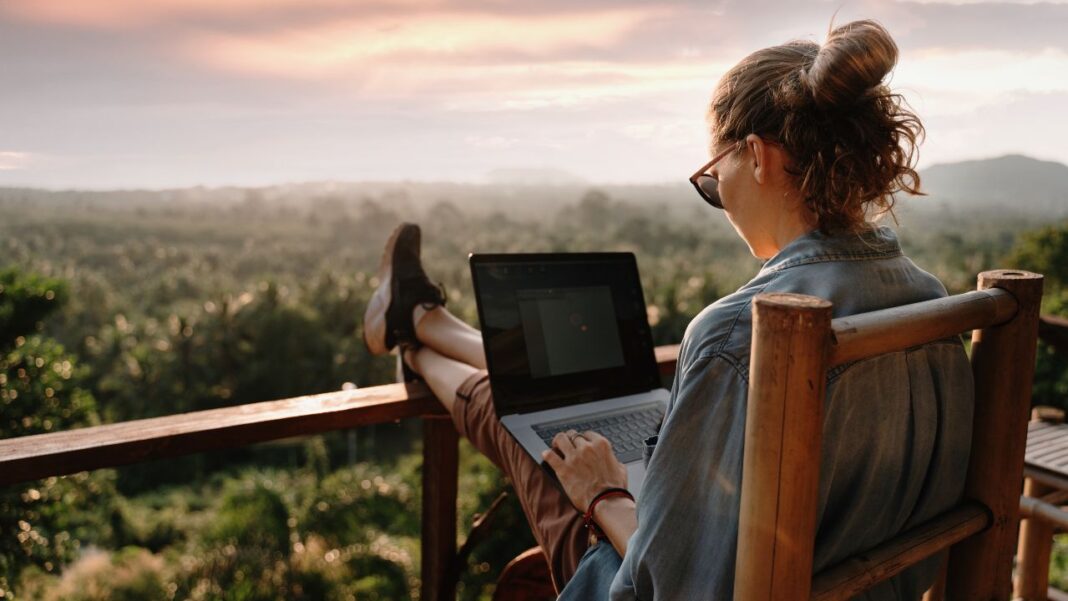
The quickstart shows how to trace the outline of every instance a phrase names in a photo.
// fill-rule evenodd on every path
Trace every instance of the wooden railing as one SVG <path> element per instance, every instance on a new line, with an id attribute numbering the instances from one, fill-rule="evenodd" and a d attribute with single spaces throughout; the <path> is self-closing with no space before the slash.
<path id="1" fill-rule="evenodd" d="M 1051 346 L 1059 353 L 1068 354 L 1068 318 L 1049 315 L 1044 315 L 1040 317 L 1039 330 L 1039 337 L 1045 342 Z"/>
<path id="2" fill-rule="evenodd" d="M 422 522 L 422 600 L 452 599 L 459 567 L 456 563 L 456 512 L 458 461 L 458 435 L 441 405 L 423 384 L 394 384 L 236 406 L 36 435 L 0 440 L 0 485 L 207 451 L 245 446 L 255 443 L 414 418 L 423 419 Z M 659 346 L 655 353 L 662 374 L 673 374 L 679 346 Z"/>

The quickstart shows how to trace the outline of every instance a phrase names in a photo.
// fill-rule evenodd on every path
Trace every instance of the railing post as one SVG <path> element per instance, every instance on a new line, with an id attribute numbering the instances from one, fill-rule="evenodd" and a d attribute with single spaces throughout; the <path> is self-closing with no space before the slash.
<path id="1" fill-rule="evenodd" d="M 1038 517 L 1035 516 L 1021 520 L 1017 556 L 1017 572 L 1014 584 L 1013 598 L 1025 601 L 1045 601 L 1048 597 L 1048 580 L 1054 532 L 1053 525 Z M 1031 478 L 1026 478 L 1024 485 L 1024 497 L 1039 498 L 1056 490 L 1038 482 Z"/>
<path id="2" fill-rule="evenodd" d="M 1018 313 L 1007 323 L 974 331 L 972 341 L 972 364 L 975 381 L 975 407 L 972 448 L 964 496 L 984 503 L 993 513 L 993 523 L 989 529 L 954 546 L 950 554 L 947 588 L 947 599 L 975 601 L 1001 601 L 1010 597 L 1012 585 L 1012 558 L 1016 548 L 1020 498 L 1036 349 L 1039 308 L 1042 292 L 1042 276 L 1031 272 L 998 270 L 979 274 L 979 289 L 1002 288 L 1013 294 L 1018 301 Z"/>
<path id="3" fill-rule="evenodd" d="M 778 293 L 757 295 L 753 303 L 753 334 L 750 369 L 734 599 L 738 601 L 771 601 L 785 599 L 808 601 L 810 595 L 817 510 L 823 410 L 831 327 L 832 303 L 810 296 Z"/>
<path id="4" fill-rule="evenodd" d="M 455 562 L 457 547 L 458 435 L 451 420 L 439 417 L 423 417 L 422 521 L 421 568 L 421 601 L 454 601 L 457 576 Z"/>

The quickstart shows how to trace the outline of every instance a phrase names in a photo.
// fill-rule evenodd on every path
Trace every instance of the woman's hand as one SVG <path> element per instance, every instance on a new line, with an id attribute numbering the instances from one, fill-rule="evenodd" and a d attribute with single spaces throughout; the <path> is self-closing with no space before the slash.
<path id="1" fill-rule="evenodd" d="M 596 495 L 607 488 L 613 487 L 626 488 L 627 480 L 626 468 L 614 455 L 610 441 L 598 433 L 590 431 L 579 434 L 574 429 L 556 435 L 552 442 L 552 447 L 543 452 L 543 458 L 553 469 L 570 500 L 580 512 L 585 512 Z"/>

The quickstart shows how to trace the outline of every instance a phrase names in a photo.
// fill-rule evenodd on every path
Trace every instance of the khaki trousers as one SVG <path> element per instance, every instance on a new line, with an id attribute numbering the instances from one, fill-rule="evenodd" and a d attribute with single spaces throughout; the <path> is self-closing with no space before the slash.
<path id="1" fill-rule="evenodd" d="M 452 415 L 457 431 L 469 440 L 471 444 L 501 469 L 511 482 L 536 540 L 547 557 L 556 589 L 560 591 L 573 576 L 580 560 L 589 547 L 589 534 L 583 523 L 582 515 L 572 504 L 553 477 L 533 460 L 501 425 L 495 413 L 488 375 L 484 370 L 469 377 L 458 389 Z"/>

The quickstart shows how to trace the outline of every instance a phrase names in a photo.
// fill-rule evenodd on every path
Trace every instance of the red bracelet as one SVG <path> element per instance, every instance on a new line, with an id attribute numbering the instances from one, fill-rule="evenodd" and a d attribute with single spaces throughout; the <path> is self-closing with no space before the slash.
<path id="1" fill-rule="evenodd" d="M 597 504 L 603 500 L 612 497 L 624 497 L 634 501 L 633 495 L 627 490 L 623 488 L 611 487 L 603 490 L 596 495 L 591 501 L 588 508 L 583 517 L 584 523 L 587 529 L 589 529 L 598 540 L 604 540 L 606 536 L 602 529 L 598 526 L 594 520 L 594 512 Z"/>

